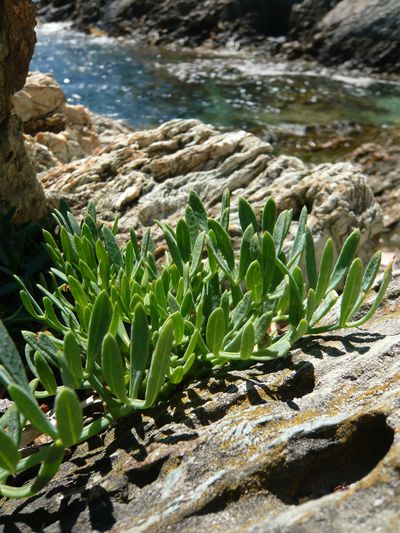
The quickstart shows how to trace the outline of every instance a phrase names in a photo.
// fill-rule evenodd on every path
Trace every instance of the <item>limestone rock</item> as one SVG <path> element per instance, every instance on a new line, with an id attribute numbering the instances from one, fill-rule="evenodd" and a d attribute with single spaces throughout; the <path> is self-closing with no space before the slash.
<path id="1" fill-rule="evenodd" d="M 26 82 L 23 88 L 16 94 L 12 97 L 13 110 L 22 120 L 25 123 L 50 115 L 58 111 L 65 104 L 65 98 L 60 86 L 59 86 L 51 75 L 35 72 L 28 75 Z"/>
<path id="2" fill-rule="evenodd" d="M 49 197 L 64 197 L 78 213 L 91 199 L 96 203 L 99 214 L 105 221 L 112 221 L 119 213 L 122 236 L 127 235 L 131 227 L 135 227 L 140 233 L 157 219 L 166 219 L 173 223 L 182 213 L 190 190 L 195 190 L 204 200 L 211 213 L 216 213 L 219 201 L 225 188 L 229 188 L 234 198 L 242 194 L 261 209 L 266 197 L 273 195 L 281 209 L 292 207 L 297 217 L 304 205 L 310 209 L 310 223 L 315 235 L 318 252 L 328 236 L 333 237 L 337 251 L 341 248 L 344 239 L 353 228 L 360 227 L 363 237 L 361 255 L 366 260 L 374 250 L 383 223 L 381 211 L 363 175 L 349 164 L 322 165 L 310 170 L 299 159 L 282 156 L 277 158 L 271 155 L 271 146 L 253 135 L 242 131 L 223 133 L 196 120 L 174 120 L 150 131 L 139 131 L 118 139 L 91 157 L 52 170 L 42 176 L 42 183 Z M 237 224 L 233 216 L 233 234 Z"/>
<path id="3" fill-rule="evenodd" d="M 396 279 L 391 285 L 386 301 L 372 322 L 360 329 L 304 339 L 285 361 L 275 364 L 257 364 L 247 369 L 224 368 L 176 391 L 169 402 L 120 422 L 105 434 L 72 450 L 57 476 L 40 495 L 21 502 L 3 502 L 0 523 L 4 525 L 10 520 L 21 533 L 36 531 L 51 533 L 60 531 L 87 532 L 95 530 L 120 532 L 205 531 L 248 531 L 272 533 L 347 531 L 392 533 L 398 530 L 400 490 L 400 330 L 398 315 L 400 300 L 400 280 Z"/>
<path id="4" fill-rule="evenodd" d="M 61 88 L 52 75 L 35 72 L 29 74 L 24 88 L 12 97 L 13 111 L 24 121 L 25 138 L 28 152 L 33 156 L 32 161 L 38 173 L 60 164 L 83 158 L 94 153 L 97 148 L 108 143 L 110 138 L 115 139 L 119 134 L 131 132 L 131 128 L 119 122 L 106 119 L 106 127 L 96 125 L 101 120 L 82 105 L 68 105 L 65 100 L 65 96 Z"/>

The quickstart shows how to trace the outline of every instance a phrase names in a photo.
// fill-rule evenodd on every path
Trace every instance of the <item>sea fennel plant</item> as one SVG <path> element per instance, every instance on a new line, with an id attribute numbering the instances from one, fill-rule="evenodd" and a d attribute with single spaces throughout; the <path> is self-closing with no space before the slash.
<path id="1" fill-rule="evenodd" d="M 358 229 L 348 237 L 336 261 L 332 240 L 327 240 L 320 262 L 316 264 L 313 238 L 307 224 L 307 210 L 301 212 L 295 237 L 287 243 L 293 212 L 284 211 L 278 215 L 274 200 L 267 199 L 260 220 L 246 199 L 239 199 L 238 211 L 242 234 L 239 251 L 237 255 L 229 233 L 230 199 L 228 191 L 223 194 L 220 218 L 209 218 L 199 197 L 192 191 L 184 215 L 174 228 L 164 222 L 158 222 L 168 249 L 162 262 L 156 261 L 155 248 L 148 229 L 139 243 L 136 233 L 132 230 L 128 243 L 121 248 L 116 241 L 117 223 L 112 229 L 98 224 L 95 207 L 91 204 L 80 225 L 67 209 L 54 213 L 60 229 L 60 244 L 45 230 L 44 236 L 53 264 L 48 285 L 39 287 L 44 297 L 39 304 L 20 280 L 22 302 L 35 321 L 43 323 L 45 330 L 38 334 L 23 332 L 26 343 L 25 357 L 33 378 L 29 383 L 19 358 L 4 328 L 0 329 L 0 379 L 15 404 L 0 421 L 0 493 L 9 497 L 26 497 L 42 489 L 58 470 L 66 448 L 81 442 L 102 431 L 120 417 L 152 406 L 185 378 L 233 361 L 269 361 L 285 357 L 293 344 L 305 335 L 361 325 L 373 315 L 382 300 L 391 276 L 391 264 L 386 270 L 374 302 L 362 318 L 355 319 L 378 274 L 381 254 L 375 254 L 365 269 L 356 254 L 360 238 Z M 49 443 L 36 451 L 21 450 L 22 430 L 29 424 L 49 437 Z M 35 481 L 22 487 L 6 486 L 8 477 L 39 464 L 40 469 Z M 338 288 L 344 285 L 337 317 L 326 323 L 326 316 L 339 299 Z M 37 402 L 53 402 L 55 407 L 46 415 Z M 95 398 L 97 417 L 87 410 L 89 399 Z"/>

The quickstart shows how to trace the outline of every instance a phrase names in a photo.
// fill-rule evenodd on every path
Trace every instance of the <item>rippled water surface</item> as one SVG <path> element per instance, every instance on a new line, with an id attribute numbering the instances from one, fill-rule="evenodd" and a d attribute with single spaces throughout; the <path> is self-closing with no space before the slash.
<path id="1" fill-rule="evenodd" d="M 92 38 L 52 24 L 38 27 L 38 42 L 31 69 L 53 73 L 62 86 L 70 103 L 83 103 L 96 112 L 123 119 L 137 127 L 151 126 L 175 118 L 195 117 L 218 126 L 233 128 L 242 127 L 253 131 L 268 128 L 300 134 L 307 125 L 327 125 L 334 121 L 351 121 L 370 126 L 400 126 L 400 84 L 376 81 L 366 78 L 344 78 L 324 72 L 293 72 L 285 65 L 256 62 L 240 55 L 212 56 L 136 47 L 132 44 L 101 37 Z"/>

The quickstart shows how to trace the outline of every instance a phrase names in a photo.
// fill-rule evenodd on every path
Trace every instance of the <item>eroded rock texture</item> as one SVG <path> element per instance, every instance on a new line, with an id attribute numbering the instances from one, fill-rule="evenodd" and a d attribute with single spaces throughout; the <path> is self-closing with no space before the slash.
<path id="1" fill-rule="evenodd" d="M 88 109 L 81 105 L 67 105 L 62 89 L 52 75 L 34 72 L 29 74 L 23 89 L 15 94 L 12 98 L 13 112 L 20 117 L 23 122 L 25 137 L 25 147 L 37 172 L 41 172 L 60 164 L 83 158 L 94 153 L 99 147 L 109 143 L 111 137 L 114 141 L 119 134 L 131 132 L 131 128 L 117 121 L 91 113 Z"/>
<path id="2" fill-rule="evenodd" d="M 348 163 L 321 165 L 309 170 L 297 157 L 273 157 L 271 146 L 253 135 L 242 131 L 224 133 L 195 120 L 174 120 L 156 129 L 136 132 L 118 139 L 91 157 L 62 166 L 40 176 L 48 197 L 64 197 L 76 212 L 80 213 L 91 199 L 95 201 L 101 219 L 112 222 L 119 213 L 121 233 L 127 235 L 132 226 L 140 233 L 157 219 L 167 219 L 173 223 L 182 215 L 190 189 L 195 190 L 204 200 L 211 214 L 216 212 L 224 189 L 229 188 L 234 197 L 243 195 L 261 210 L 266 198 L 271 195 L 275 198 L 280 209 L 293 208 L 296 217 L 305 204 L 310 212 L 310 225 L 315 235 L 317 250 L 320 250 L 327 237 L 332 236 L 338 251 L 351 230 L 358 227 L 362 230 L 362 256 L 366 260 L 375 249 L 382 222 L 381 211 L 363 175 Z M 237 233 L 237 220 L 234 215 L 232 233 Z"/>
<path id="3" fill-rule="evenodd" d="M 386 301 L 373 321 L 359 329 L 305 339 L 286 360 L 274 366 L 258 364 L 246 369 L 223 369 L 175 392 L 171 400 L 146 413 L 121 422 L 105 434 L 73 450 L 49 487 L 35 498 L 20 502 L 3 502 L 0 524 L 12 523 L 15 531 L 76 532 L 103 531 L 126 532 L 203 531 L 252 531 L 272 533 L 306 533 L 361 531 L 391 533 L 398 530 L 400 491 L 400 330 L 398 315 L 400 300 L 400 282 L 397 278 L 391 285 Z"/>
<path id="4" fill-rule="evenodd" d="M 10 115 L 10 98 L 13 93 L 23 87 L 27 75 L 29 63 L 32 56 L 35 42 L 35 7 L 31 0 L 0 0 L 0 212 L 6 212 L 16 206 L 15 222 L 24 222 L 37 217 L 44 213 L 45 205 L 43 190 L 36 178 L 34 169 L 25 152 L 22 137 L 22 128 L 20 120 L 16 117 Z"/>

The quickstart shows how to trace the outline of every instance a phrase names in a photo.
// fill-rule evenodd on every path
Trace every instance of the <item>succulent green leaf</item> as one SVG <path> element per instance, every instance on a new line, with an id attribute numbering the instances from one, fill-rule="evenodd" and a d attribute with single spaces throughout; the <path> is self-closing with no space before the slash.
<path id="1" fill-rule="evenodd" d="M 262 238 L 262 260 L 263 280 L 264 294 L 266 294 L 270 287 L 272 282 L 275 268 L 275 264 L 276 256 L 275 247 L 273 239 L 271 235 L 268 231 L 265 231 Z"/>
<path id="2" fill-rule="evenodd" d="M 231 322 L 229 325 L 230 329 L 232 327 L 236 329 L 248 318 L 249 312 L 251 308 L 252 299 L 251 292 L 246 292 L 239 304 L 235 308 L 232 315 Z"/>
<path id="3" fill-rule="evenodd" d="M 216 239 L 216 243 L 224 258 L 228 266 L 231 271 L 233 270 L 235 265 L 233 247 L 229 236 L 227 232 L 218 221 L 210 218 L 208 221 L 209 227 L 213 232 Z"/>
<path id="4" fill-rule="evenodd" d="M 392 275 L 393 260 L 387 266 L 384 272 L 383 278 L 377 295 L 374 302 L 364 317 L 360 318 L 362 319 L 347 324 L 348 327 L 357 327 L 362 325 L 368 321 L 375 313 L 382 302 L 391 279 Z"/>
<path id="5" fill-rule="evenodd" d="M 305 205 L 301 212 L 299 219 L 297 232 L 291 249 L 289 258 L 291 259 L 295 258 L 299 253 L 300 255 L 304 246 L 305 235 L 305 231 L 307 219 L 307 209 Z"/>
<path id="6" fill-rule="evenodd" d="M 343 279 L 350 267 L 357 251 L 360 241 L 360 230 L 356 229 L 350 235 L 346 240 L 343 246 L 336 263 L 329 281 L 328 291 L 336 288 Z"/>
<path id="7" fill-rule="evenodd" d="M 122 254 L 115 237 L 113 232 L 107 226 L 103 226 L 102 233 L 104 242 L 111 264 L 115 265 L 116 268 L 119 269 L 122 267 L 123 261 Z"/>
<path id="8" fill-rule="evenodd" d="M 207 345 L 212 353 L 217 356 L 221 350 L 223 345 L 226 327 L 223 309 L 221 307 L 217 307 L 210 315 L 207 323 L 206 334 L 206 339 Z"/>
<path id="9" fill-rule="evenodd" d="M 257 344 L 261 343 L 266 338 L 267 334 L 272 322 L 273 315 L 272 311 L 266 311 L 262 316 L 258 318 L 255 324 L 255 343 Z"/>
<path id="10" fill-rule="evenodd" d="M 2 321 L 0 319 L 0 364 L 3 365 L 15 383 L 21 385 L 24 389 L 29 390 L 29 386 L 21 358 L 13 342 Z"/>
<path id="11" fill-rule="evenodd" d="M 88 338 L 87 355 L 86 368 L 89 372 L 93 370 L 94 364 L 96 359 L 100 354 L 102 344 L 104 338 L 108 331 L 112 318 L 112 306 L 109 298 L 106 292 L 102 291 L 96 298 L 91 314 L 89 324 Z"/>
<path id="12" fill-rule="evenodd" d="M 285 210 L 279 215 L 275 224 L 273 232 L 273 238 L 276 250 L 277 257 L 280 253 L 283 245 L 284 240 L 288 233 L 290 226 L 292 218 L 292 210 Z"/>
<path id="13" fill-rule="evenodd" d="M 240 355 L 241 360 L 249 360 L 253 352 L 255 343 L 255 333 L 254 326 L 252 322 L 248 322 L 243 329 L 241 340 Z"/>
<path id="14" fill-rule="evenodd" d="M 148 356 L 150 337 L 150 333 L 147 316 L 144 306 L 140 302 L 135 308 L 133 321 L 131 331 L 130 358 L 130 382 L 129 395 L 132 399 L 136 397 L 137 393 L 142 377 L 147 366 Z"/>
<path id="15" fill-rule="evenodd" d="M 318 306 L 312 317 L 310 322 L 310 326 L 313 327 L 325 316 L 336 303 L 338 299 L 338 294 L 333 290 L 329 292 Z"/>
<path id="16" fill-rule="evenodd" d="M 321 301 L 325 295 L 328 291 L 329 282 L 330 282 L 333 263 L 334 255 L 334 248 L 332 239 L 328 239 L 324 247 L 320 263 L 319 272 L 316 288 L 316 294 L 317 306 Z"/>
<path id="17" fill-rule="evenodd" d="M 307 303 L 306 319 L 309 323 L 315 311 L 317 303 L 316 300 L 316 296 L 314 288 L 310 288 L 308 292 Z"/>
<path id="18" fill-rule="evenodd" d="M 221 201 L 221 217 L 222 217 L 225 210 L 230 208 L 230 192 L 228 188 L 226 188 L 223 193 Z"/>
<path id="19" fill-rule="evenodd" d="M 171 319 L 168 319 L 161 328 L 151 361 L 150 369 L 147 379 L 145 398 L 145 407 L 150 407 L 155 403 L 163 383 L 168 370 L 170 357 L 173 343 L 173 323 Z"/>
<path id="20" fill-rule="evenodd" d="M 47 434 L 56 441 L 59 435 L 46 416 L 39 407 L 31 392 L 28 392 L 18 384 L 11 384 L 8 389 L 10 395 L 19 410 L 27 420 L 42 433 Z"/>
<path id="21" fill-rule="evenodd" d="M 365 270 L 362 283 L 362 290 L 365 294 L 370 290 L 375 280 L 380 268 L 381 260 L 382 253 L 378 250 L 373 256 L 369 262 Z"/>
<path id="22" fill-rule="evenodd" d="M 189 195 L 189 199 L 188 201 L 191 208 L 192 209 L 198 225 L 199 229 L 206 232 L 208 231 L 208 216 L 203 203 L 198 195 L 195 191 L 191 191 Z"/>
<path id="23" fill-rule="evenodd" d="M 316 289 L 318 277 L 316 263 L 314 241 L 310 229 L 306 225 L 305 232 L 305 258 L 308 281 L 310 288 Z"/>
<path id="24" fill-rule="evenodd" d="M 275 201 L 271 198 L 269 198 L 264 205 L 262 217 L 262 228 L 263 232 L 268 231 L 272 236 L 277 218 L 277 212 L 276 205 Z"/>
<path id="25" fill-rule="evenodd" d="M 79 400 L 75 392 L 71 389 L 63 386 L 57 393 L 55 404 L 55 412 L 59 437 L 65 447 L 68 447 L 78 443 L 80 437 L 83 430 L 83 415 Z"/>
<path id="26" fill-rule="evenodd" d="M 246 284 L 247 288 L 251 293 L 253 298 L 256 303 L 260 303 L 262 298 L 263 292 L 263 278 L 260 263 L 256 260 L 251 263 L 246 274 Z"/>
<path id="27" fill-rule="evenodd" d="M 189 261 L 191 256 L 191 248 L 190 233 L 187 225 L 184 219 L 179 219 L 176 228 L 176 238 L 177 244 L 181 258 L 185 263 Z"/>
<path id="28" fill-rule="evenodd" d="M 17 465 L 20 459 L 20 457 L 17 446 L 9 435 L 0 430 L 0 467 L 12 474 L 15 474 Z"/>
<path id="29" fill-rule="evenodd" d="M 180 344 L 182 341 L 184 334 L 185 323 L 183 318 L 181 312 L 177 311 L 171 315 L 171 318 L 173 322 L 174 330 L 174 339 L 176 344 Z"/>
<path id="30" fill-rule="evenodd" d="M 181 275 L 183 274 L 183 264 L 181 255 L 174 235 L 167 225 L 156 221 L 159 226 L 163 232 L 164 237 L 166 241 L 172 258 Z"/>
<path id="31" fill-rule="evenodd" d="M 125 382 L 125 370 L 121 354 L 118 343 L 115 337 L 109 333 L 105 337 L 102 346 L 102 369 L 105 380 L 111 391 L 119 400 L 123 402 L 127 396 Z"/>
<path id="32" fill-rule="evenodd" d="M 172 384 L 176 385 L 179 384 L 182 380 L 184 376 L 184 368 L 183 366 L 179 366 L 175 368 L 174 369 L 171 374 L 169 380 Z"/>
<path id="33" fill-rule="evenodd" d="M 363 266 L 361 260 L 357 257 L 353 262 L 349 270 L 342 296 L 339 323 L 340 326 L 344 326 L 350 316 L 350 314 L 358 299 L 361 289 L 362 282 Z"/>
<path id="34" fill-rule="evenodd" d="M 254 229 L 252 225 L 249 225 L 245 231 L 243 235 L 240 249 L 239 272 L 238 281 L 244 280 L 249 267 L 252 261 L 251 258 L 251 241 L 254 234 Z"/>
<path id="35" fill-rule="evenodd" d="M 247 200 L 243 198 L 239 198 L 238 203 L 238 211 L 240 224 L 243 232 L 244 233 L 250 224 L 253 227 L 254 233 L 258 233 L 258 223 L 257 218 L 252 207 Z"/>
<path id="36" fill-rule="evenodd" d="M 37 374 L 41 383 L 50 395 L 55 396 L 57 389 L 57 385 L 56 380 L 52 371 L 46 360 L 40 352 L 36 352 L 34 356 L 34 362 Z"/>
<path id="37" fill-rule="evenodd" d="M 77 388 L 81 385 L 83 378 L 83 371 L 81 353 L 81 349 L 76 338 L 74 333 L 70 331 L 64 336 L 64 355 L 70 372 L 76 386 Z"/>
<path id="38" fill-rule="evenodd" d="M 55 443 L 48 449 L 47 454 L 42 464 L 38 474 L 35 480 L 32 485 L 31 490 L 31 494 L 35 494 L 44 488 L 51 479 L 57 474 L 65 452 L 64 446 L 59 443 Z"/>

